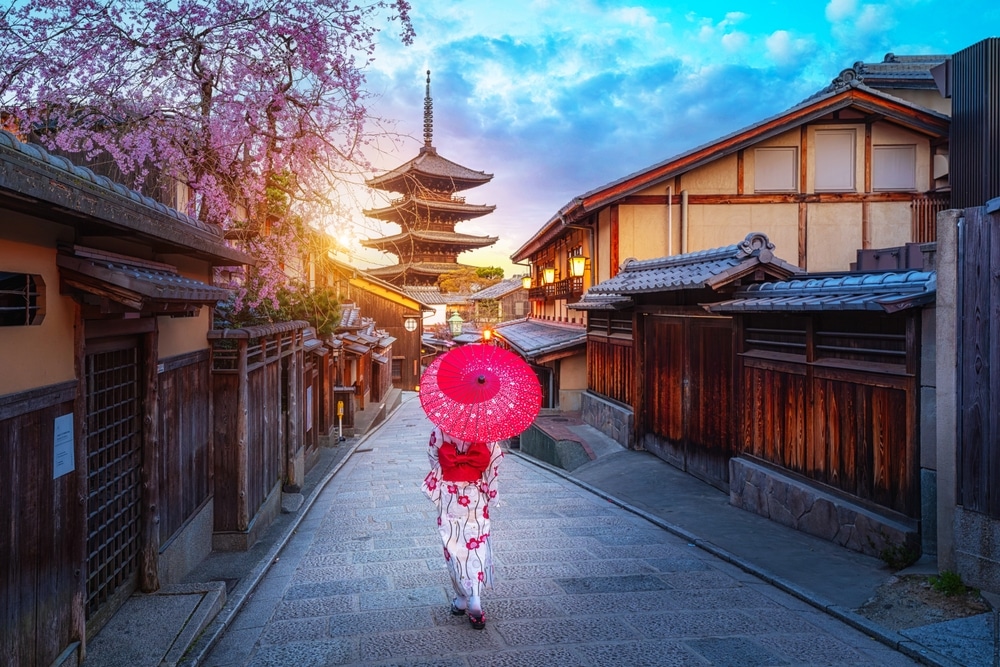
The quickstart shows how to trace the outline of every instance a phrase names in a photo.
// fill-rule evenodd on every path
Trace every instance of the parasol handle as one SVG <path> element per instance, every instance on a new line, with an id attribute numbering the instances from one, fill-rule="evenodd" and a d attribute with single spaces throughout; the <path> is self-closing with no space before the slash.
<path id="1" fill-rule="evenodd" d="M 480 384 L 485 384 L 486 382 L 486 377 L 483 375 L 479 375 L 476 381 Z"/>

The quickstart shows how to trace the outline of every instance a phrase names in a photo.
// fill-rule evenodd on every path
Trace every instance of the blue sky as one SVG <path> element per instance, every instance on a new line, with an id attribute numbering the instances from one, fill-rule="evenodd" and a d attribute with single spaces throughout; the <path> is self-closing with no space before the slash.
<path id="1" fill-rule="evenodd" d="M 368 149 L 368 157 L 377 169 L 390 169 L 415 156 L 422 143 L 425 70 L 431 69 L 435 146 L 441 155 L 470 168 L 495 174 L 491 183 L 466 192 L 468 202 L 498 206 L 492 215 L 458 224 L 457 232 L 501 237 L 495 247 L 460 254 L 462 264 L 504 266 L 508 276 L 523 270 L 510 264 L 509 256 L 573 197 L 785 110 L 827 85 L 839 72 L 857 61 L 881 61 L 886 54 L 951 54 L 986 37 L 1000 36 L 1000 3 L 965 0 L 828 0 L 782 0 L 685 2 L 573 0 L 412 0 L 416 42 L 407 48 L 385 35 L 369 72 L 369 88 L 378 96 L 368 107 L 397 138 L 379 140 Z M 351 220 L 350 233 L 361 238 L 398 233 L 400 227 L 366 219 L 358 211 Z M 367 251 L 355 258 L 360 265 L 392 264 L 395 257 Z M 357 194 L 357 207 L 383 205 L 386 199 L 367 191 Z"/>

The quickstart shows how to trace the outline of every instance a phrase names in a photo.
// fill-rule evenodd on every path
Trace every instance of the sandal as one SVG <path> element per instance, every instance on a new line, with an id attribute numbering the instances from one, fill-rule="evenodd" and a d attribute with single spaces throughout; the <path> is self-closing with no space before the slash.
<path id="1" fill-rule="evenodd" d="M 471 613 L 468 614 L 469 619 L 471 624 L 474 629 L 481 629 L 485 628 L 485 624 L 486 618 L 485 612 L 482 612 L 477 616 Z"/>
<path id="2" fill-rule="evenodd" d="M 463 608 L 459 608 L 456 604 L 456 600 L 452 600 L 450 612 L 453 615 L 459 616 L 467 613 L 467 610 Z"/>

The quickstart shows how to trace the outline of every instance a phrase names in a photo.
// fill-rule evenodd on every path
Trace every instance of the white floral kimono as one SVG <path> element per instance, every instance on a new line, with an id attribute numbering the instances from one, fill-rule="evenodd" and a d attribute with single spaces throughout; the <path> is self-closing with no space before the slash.
<path id="1" fill-rule="evenodd" d="M 441 446 L 468 445 L 461 440 L 445 435 L 438 427 L 431 432 L 428 452 L 431 470 L 424 480 L 422 488 L 438 509 L 438 526 L 444 547 L 444 556 L 453 585 L 457 594 L 464 597 L 480 597 L 483 589 L 493 590 L 493 560 L 490 539 L 490 506 L 497 507 L 497 481 L 499 464 L 504 455 L 499 443 L 487 443 L 470 447 L 485 447 L 488 452 L 488 463 L 478 479 L 470 481 L 446 481 L 442 469 L 440 452 Z"/>

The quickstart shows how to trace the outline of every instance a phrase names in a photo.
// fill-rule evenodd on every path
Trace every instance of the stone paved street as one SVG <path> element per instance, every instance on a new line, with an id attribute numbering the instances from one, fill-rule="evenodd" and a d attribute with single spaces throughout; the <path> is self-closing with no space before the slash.
<path id="1" fill-rule="evenodd" d="M 849 626 L 621 508 L 516 455 L 508 455 L 500 470 L 502 505 L 492 514 L 498 584 L 483 600 L 488 619 L 486 630 L 472 630 L 466 618 L 449 614 L 450 587 L 435 526 L 434 508 L 418 488 L 427 470 L 426 446 L 430 425 L 413 396 L 357 449 L 326 487 L 270 570 L 203 664 L 211 666 L 308 667 L 329 665 L 522 666 L 737 666 L 804 665 L 893 667 L 918 664 Z"/>

